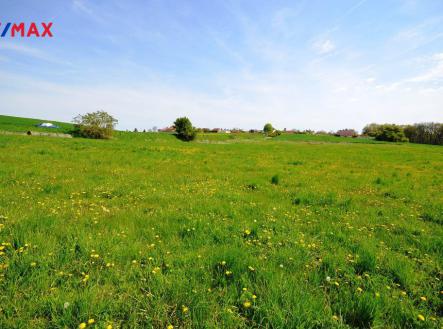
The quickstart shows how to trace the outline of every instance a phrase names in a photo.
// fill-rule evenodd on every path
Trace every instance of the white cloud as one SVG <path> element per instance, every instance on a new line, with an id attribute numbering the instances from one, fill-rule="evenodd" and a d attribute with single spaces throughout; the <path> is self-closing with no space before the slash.
<path id="1" fill-rule="evenodd" d="M 212 94 L 195 90 L 190 87 L 169 85 L 165 82 L 145 83 L 136 87 L 130 87 L 123 85 L 61 85 L 0 72 L 9 84 L 13 83 L 16 87 L 13 91 L 0 87 L 0 98 L 4 100 L 2 110 L 5 114 L 29 116 L 68 121 L 77 114 L 101 109 L 107 111 L 119 119 L 119 129 L 146 129 L 155 125 L 159 127 L 170 125 L 177 116 L 188 115 L 196 126 L 222 127 L 260 128 L 264 122 L 270 121 L 278 128 L 290 128 L 324 130 L 335 130 L 346 127 L 360 129 L 369 122 L 384 122 L 405 123 L 427 121 L 443 121 L 443 114 L 438 104 L 443 104 L 443 93 L 433 92 L 429 89 L 410 88 L 392 88 L 389 92 L 372 84 L 368 84 L 367 77 L 349 71 L 323 67 L 317 69 L 313 65 L 298 74 L 294 72 L 272 72 L 260 74 L 234 72 L 219 77 L 215 82 L 219 92 Z"/>
<path id="2" fill-rule="evenodd" d="M 313 48 L 317 53 L 322 55 L 330 53 L 336 49 L 336 47 L 335 45 L 331 40 L 327 39 L 325 40 L 321 40 L 317 41 L 313 44 Z"/>

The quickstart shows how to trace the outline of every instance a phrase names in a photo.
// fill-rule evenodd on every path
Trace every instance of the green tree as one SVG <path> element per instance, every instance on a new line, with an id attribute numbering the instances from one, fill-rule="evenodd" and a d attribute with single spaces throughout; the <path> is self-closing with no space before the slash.
<path id="1" fill-rule="evenodd" d="M 184 141 L 190 141 L 195 139 L 197 134 L 196 130 L 193 126 L 190 120 L 186 117 L 180 117 L 182 118 L 177 118 L 174 123 L 174 125 L 176 132 L 176 136 L 180 139 Z"/>
<path id="2" fill-rule="evenodd" d="M 74 125 L 74 129 L 73 134 L 80 137 L 90 138 L 97 139 L 107 139 L 111 138 L 115 127 L 118 121 L 108 113 L 103 111 L 95 111 L 97 112 L 88 113 L 84 115 L 79 115 L 73 119 Z"/>
<path id="3" fill-rule="evenodd" d="M 405 135 L 404 131 L 402 127 L 394 124 L 384 124 L 379 127 L 376 134 L 375 139 L 380 141 L 401 142 L 408 142 L 408 138 Z"/>
<path id="4" fill-rule="evenodd" d="M 380 129 L 381 125 L 374 123 L 373 123 L 366 125 L 363 129 L 362 134 L 367 136 L 374 137 L 376 136 L 378 130 Z"/>
<path id="5" fill-rule="evenodd" d="M 263 129 L 263 130 L 266 135 L 270 135 L 274 130 L 274 129 L 271 123 L 266 123 Z"/>

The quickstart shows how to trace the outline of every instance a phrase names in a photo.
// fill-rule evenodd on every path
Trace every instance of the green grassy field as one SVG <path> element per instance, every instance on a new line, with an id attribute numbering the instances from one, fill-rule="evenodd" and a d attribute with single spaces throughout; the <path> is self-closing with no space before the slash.
<path id="1" fill-rule="evenodd" d="M 441 328 L 443 312 L 443 147 L 426 145 L 375 143 L 356 139 L 322 140 L 288 136 L 267 140 L 258 135 L 253 137 L 201 136 L 196 142 L 184 143 L 167 134 L 118 133 L 113 140 L 64 139 L 30 136 L 0 136 L 0 328 L 127 328 Z M 7 129 L 9 118 L 0 116 L 0 129 Z"/>
<path id="2" fill-rule="evenodd" d="M 23 132 L 32 131 L 41 132 L 64 133 L 69 133 L 73 129 L 73 125 L 69 123 L 60 122 L 49 120 L 36 119 L 16 117 L 10 116 L 0 115 L 0 131 Z M 50 128 L 38 127 L 36 126 L 44 122 L 50 122 L 58 126 L 58 128 Z"/>

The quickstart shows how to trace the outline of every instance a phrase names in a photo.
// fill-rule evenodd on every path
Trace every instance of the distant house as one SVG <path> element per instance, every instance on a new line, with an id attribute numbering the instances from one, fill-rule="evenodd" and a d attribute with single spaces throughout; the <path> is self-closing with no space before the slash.
<path id="1" fill-rule="evenodd" d="M 44 122 L 42 123 L 41 123 L 35 126 L 38 126 L 36 127 L 47 128 L 59 128 L 59 126 L 53 124 L 53 123 L 48 122 Z"/>
<path id="2" fill-rule="evenodd" d="M 175 130 L 175 128 L 171 126 L 172 127 L 167 127 L 160 129 L 158 129 L 158 132 L 168 132 L 166 133 L 174 132 Z"/>
<path id="3" fill-rule="evenodd" d="M 340 129 L 342 130 L 338 130 L 335 134 L 335 136 L 342 137 L 357 137 L 358 135 L 358 133 L 353 129 Z"/>

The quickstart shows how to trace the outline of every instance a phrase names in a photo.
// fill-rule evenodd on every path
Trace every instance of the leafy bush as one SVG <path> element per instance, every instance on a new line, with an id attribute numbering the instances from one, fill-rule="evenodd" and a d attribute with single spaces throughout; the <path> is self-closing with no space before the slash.
<path id="1" fill-rule="evenodd" d="M 114 130 L 114 128 L 118 121 L 106 112 L 102 111 L 95 111 L 97 112 L 88 113 L 84 115 L 79 115 L 74 118 L 74 126 L 73 135 L 81 137 L 96 139 L 107 139 L 111 138 Z"/>
<path id="2" fill-rule="evenodd" d="M 275 130 L 270 133 L 266 135 L 269 137 L 276 137 L 280 135 L 281 135 L 281 131 L 277 130 Z"/>
<path id="3" fill-rule="evenodd" d="M 193 127 L 191 121 L 186 117 L 180 117 L 182 118 L 177 118 L 174 123 L 177 138 L 178 138 L 184 141 L 190 141 L 195 139 L 197 135 L 196 129 Z"/>
<path id="4" fill-rule="evenodd" d="M 274 131 L 274 129 L 271 123 L 266 123 L 263 129 L 263 132 L 267 135 L 268 135 Z"/>
<path id="5" fill-rule="evenodd" d="M 404 133 L 404 131 L 402 127 L 394 124 L 385 124 L 380 126 L 377 130 L 375 137 L 375 139 L 380 141 L 399 142 L 408 142 L 408 140 Z"/>

